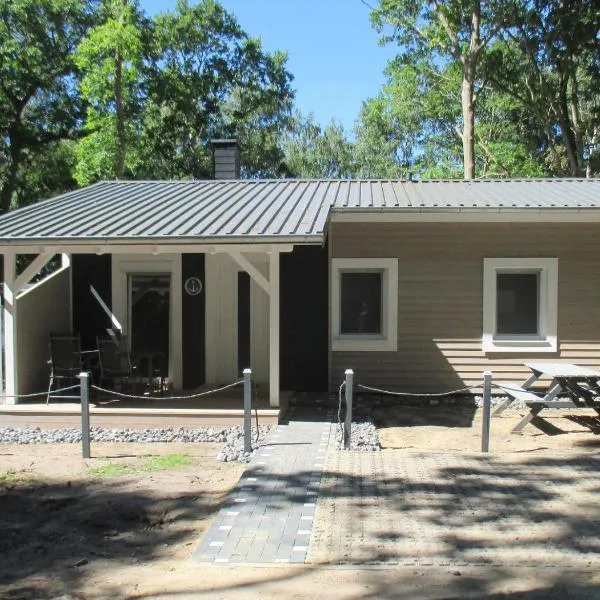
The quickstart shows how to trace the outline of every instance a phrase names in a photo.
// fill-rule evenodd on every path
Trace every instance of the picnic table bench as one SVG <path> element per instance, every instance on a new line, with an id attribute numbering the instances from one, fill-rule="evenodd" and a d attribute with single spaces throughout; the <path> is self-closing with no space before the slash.
<path id="1" fill-rule="evenodd" d="M 575 408 L 588 407 L 594 409 L 600 415 L 600 372 L 568 363 L 524 363 L 533 373 L 521 386 L 510 382 L 499 382 L 495 384 L 504 390 L 508 397 L 498 407 L 492 416 L 497 416 L 503 412 L 514 399 L 522 401 L 530 410 L 512 430 L 512 433 L 519 433 L 528 423 L 540 418 L 539 414 L 542 410 L 550 408 Z M 552 378 L 551 384 L 541 395 L 531 390 L 531 385 L 544 375 Z M 558 397 L 565 394 L 567 397 Z"/>

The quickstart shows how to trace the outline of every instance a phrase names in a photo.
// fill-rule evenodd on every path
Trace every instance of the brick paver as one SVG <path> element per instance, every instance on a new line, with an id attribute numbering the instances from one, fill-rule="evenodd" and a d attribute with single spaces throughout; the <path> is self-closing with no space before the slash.
<path id="1" fill-rule="evenodd" d="M 508 454 L 408 453 L 404 450 L 360 453 L 334 450 L 334 425 L 324 411 L 321 419 L 310 421 L 298 419 L 277 427 L 257 453 L 204 536 L 193 557 L 194 562 L 227 563 L 313 563 L 366 565 L 441 566 L 573 567 L 598 568 L 600 552 L 600 457 L 590 453 L 512 453 Z"/>
<path id="2" fill-rule="evenodd" d="M 592 454 L 532 455 L 511 454 L 486 455 L 419 453 L 384 451 L 377 453 L 329 452 L 320 488 L 319 499 L 307 562 L 342 564 L 388 564 L 430 566 L 467 565 L 546 566 L 597 566 L 600 549 L 599 469 L 600 458 Z"/>
<path id="3" fill-rule="evenodd" d="M 313 526 L 316 502 L 332 427 L 332 412 L 323 409 L 320 419 L 311 421 L 293 420 L 274 429 L 265 442 L 256 452 L 251 462 L 203 538 L 193 557 L 194 562 L 235 563 L 301 563 L 305 561 Z"/>

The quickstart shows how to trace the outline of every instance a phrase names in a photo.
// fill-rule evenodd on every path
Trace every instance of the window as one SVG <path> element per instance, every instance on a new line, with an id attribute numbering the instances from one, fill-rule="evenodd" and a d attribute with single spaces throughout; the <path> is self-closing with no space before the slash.
<path id="1" fill-rule="evenodd" d="M 397 351 L 397 320 L 398 272 L 397 259 L 332 259 L 332 350 L 367 351 Z"/>
<path id="2" fill-rule="evenodd" d="M 483 351 L 511 352 L 516 351 L 552 352 L 557 350 L 557 305 L 558 259 L 502 259 L 490 258 L 484 260 L 483 329 Z"/>

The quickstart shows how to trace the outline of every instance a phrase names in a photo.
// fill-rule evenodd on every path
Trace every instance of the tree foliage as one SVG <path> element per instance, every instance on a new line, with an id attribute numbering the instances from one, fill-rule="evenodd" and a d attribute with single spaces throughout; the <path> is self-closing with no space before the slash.
<path id="1" fill-rule="evenodd" d="M 100 178 L 121 178 L 134 175 L 138 161 L 136 148 L 139 140 L 137 121 L 142 101 L 142 88 L 141 69 L 144 58 L 142 39 L 142 31 L 149 26 L 140 13 L 137 5 L 130 0 L 105 0 L 101 9 L 100 23 L 91 29 L 78 46 L 75 56 L 75 61 L 81 72 L 80 87 L 81 96 L 88 106 L 84 129 L 86 134 L 77 146 L 77 158 L 76 177 L 80 184 L 88 184 Z"/>
<path id="2" fill-rule="evenodd" d="M 77 73 L 73 58 L 75 48 L 92 23 L 95 2 L 88 0 L 0 0 L 0 159 L 0 211 L 4 212 L 17 203 L 26 203 L 36 200 L 48 187 L 56 171 L 45 174 L 40 164 L 51 159 L 62 173 L 71 160 L 70 152 L 59 144 L 60 140 L 71 139 L 77 137 L 82 115 L 81 101 L 75 85 Z M 72 185 L 71 177 L 66 175 L 57 182 L 59 191 Z M 33 175 L 26 171 L 38 163 L 35 186 L 29 185 Z M 61 148 L 60 152 L 52 156 L 51 148 Z M 62 158 L 66 161 L 56 165 Z"/>
<path id="3" fill-rule="evenodd" d="M 369 100 L 363 110 L 361 129 L 371 120 L 374 111 L 387 117 L 387 133 L 397 141 L 410 131 L 413 142 L 410 159 L 404 156 L 399 161 L 410 164 L 422 176 L 458 176 L 457 167 L 464 168 L 464 176 L 493 177 L 560 175 L 592 175 L 598 167 L 600 57 L 600 11 L 597 1 L 582 0 L 566 3 L 561 0 L 458 0 L 449 2 L 401 0 L 381 0 L 373 15 L 374 24 L 382 33 L 384 42 L 398 44 L 398 56 L 388 67 L 389 81 L 378 98 Z M 374 151 L 386 149 L 373 143 Z"/>
<path id="4" fill-rule="evenodd" d="M 520 0 L 510 4 L 510 9 L 506 11 L 502 30 L 503 42 L 495 45 L 487 59 L 488 78 L 495 89 L 500 90 L 522 105 L 535 120 L 545 147 L 546 163 L 553 173 L 577 176 L 594 173 L 598 165 L 597 147 L 600 121 L 600 7 L 596 1 L 576 0 L 566 3 L 561 0 Z"/>
<path id="5" fill-rule="evenodd" d="M 293 92 L 284 52 L 266 53 L 258 40 L 250 38 L 228 12 L 216 0 L 202 0 L 193 6 L 185 0 L 179 0 L 175 10 L 150 19 L 140 10 L 137 0 L 0 0 L 0 211 L 81 185 L 108 178 L 168 178 L 207 177 L 211 175 L 210 138 L 235 136 L 241 139 L 242 157 L 246 176 L 280 176 L 284 168 L 280 137 L 290 127 Z"/>
<path id="6" fill-rule="evenodd" d="M 430 64 L 451 61 L 460 69 L 460 92 L 462 119 L 460 132 L 463 149 L 464 179 L 473 179 L 475 163 L 475 103 L 478 69 L 482 53 L 498 32 L 498 18 L 503 8 L 501 0 L 434 0 L 421 2 L 413 0 L 380 0 L 379 6 L 372 14 L 373 22 L 380 32 L 388 31 L 383 40 L 397 42 L 400 47 L 399 62 L 405 65 Z"/>
<path id="7" fill-rule="evenodd" d="M 349 141 L 343 128 L 340 124 L 332 122 L 324 128 L 315 123 L 312 114 L 305 118 L 297 112 L 293 128 L 285 137 L 283 141 L 283 149 L 285 156 L 286 176 L 305 178 L 349 178 L 355 176 L 357 171 L 354 155 L 354 145 Z"/>
<path id="8" fill-rule="evenodd" d="M 155 22 L 153 53 L 146 74 L 148 96 L 142 123 L 143 171 L 154 177 L 208 177 L 211 172 L 210 138 L 219 137 L 238 137 L 241 141 L 242 162 L 247 176 L 278 175 L 283 157 L 277 143 L 279 134 L 289 126 L 293 95 L 290 85 L 292 76 L 286 69 L 286 55 L 282 53 L 269 54 L 263 50 L 259 41 L 250 37 L 242 30 L 234 16 L 225 11 L 217 2 L 206 0 L 191 7 L 187 1 L 179 0 L 176 11 L 159 16 Z"/>

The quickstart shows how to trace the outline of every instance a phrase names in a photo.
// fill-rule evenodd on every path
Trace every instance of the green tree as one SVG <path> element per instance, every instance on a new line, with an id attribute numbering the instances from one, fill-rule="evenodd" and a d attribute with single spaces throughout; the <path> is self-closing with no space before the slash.
<path id="1" fill-rule="evenodd" d="M 298 112 L 295 116 L 295 124 L 292 131 L 285 136 L 282 143 L 285 156 L 286 174 L 291 177 L 312 178 L 351 178 L 356 176 L 356 165 L 354 159 L 354 146 L 348 139 L 342 126 L 332 121 L 324 128 L 314 122 L 312 114 L 304 119 Z"/>
<path id="2" fill-rule="evenodd" d="M 259 41 L 248 37 L 231 14 L 214 0 L 204 0 L 193 6 L 184 0 L 179 0 L 175 12 L 158 16 L 155 23 L 152 60 L 145 72 L 145 84 L 148 96 L 142 120 L 142 172 L 152 177 L 178 178 L 183 177 L 210 177 L 212 169 L 210 139 L 217 137 L 236 137 L 240 140 L 244 176 L 274 176 L 279 174 L 283 166 L 283 155 L 278 143 L 281 132 L 289 129 L 293 94 L 290 84 L 292 78 L 286 67 L 286 54 L 264 52 Z"/>
<path id="3" fill-rule="evenodd" d="M 552 172 L 559 175 L 568 174 L 575 176 L 591 175 L 598 166 L 597 152 L 600 105 L 600 65 L 598 59 L 600 52 L 600 12 L 598 3 L 587 0 L 576 0 L 566 3 L 561 0 L 520 0 L 510 3 L 510 10 L 506 11 L 502 23 L 503 43 L 495 45 L 487 60 L 486 70 L 491 85 L 507 94 L 527 108 L 538 124 L 546 149 L 547 163 Z"/>
<path id="4" fill-rule="evenodd" d="M 384 41 L 398 43 L 401 50 L 398 60 L 406 65 L 424 61 L 430 64 L 441 64 L 451 60 L 460 67 L 461 76 L 460 87 L 460 104 L 462 112 L 461 137 L 463 149 L 464 179 L 473 179 L 475 172 L 475 109 L 477 72 L 482 52 L 498 33 L 498 18 L 502 11 L 502 2 L 490 0 L 431 0 L 427 1 L 405 0 L 380 0 L 379 7 L 372 12 L 373 23 L 380 32 L 390 31 L 383 37 Z"/>
<path id="5" fill-rule="evenodd" d="M 143 18 L 134 0 L 104 0 L 101 12 L 102 22 L 91 29 L 79 45 L 74 58 L 82 73 L 80 84 L 81 95 L 87 104 L 87 114 L 84 127 L 87 134 L 79 143 L 76 150 L 77 156 L 76 178 L 80 184 L 88 184 L 99 178 L 134 176 L 139 162 L 136 143 L 139 139 L 139 113 L 141 109 L 141 69 L 144 59 L 144 50 L 141 32 L 151 24 Z"/>
<path id="6" fill-rule="evenodd" d="M 44 174 L 43 165 L 50 159 L 57 170 L 63 174 L 71 159 L 68 151 L 61 151 L 52 156 L 60 140 L 75 138 L 78 134 L 82 112 L 75 84 L 76 68 L 72 59 L 74 48 L 94 21 L 95 1 L 89 0 L 0 0 L 0 211 L 5 213 L 10 207 L 37 200 L 40 193 L 61 191 L 72 183 L 69 177 L 61 177 L 56 191 L 51 183 L 56 172 Z M 29 189 L 27 183 L 32 181 L 32 175 L 25 172 L 25 168 L 36 171 L 36 185 Z"/>

